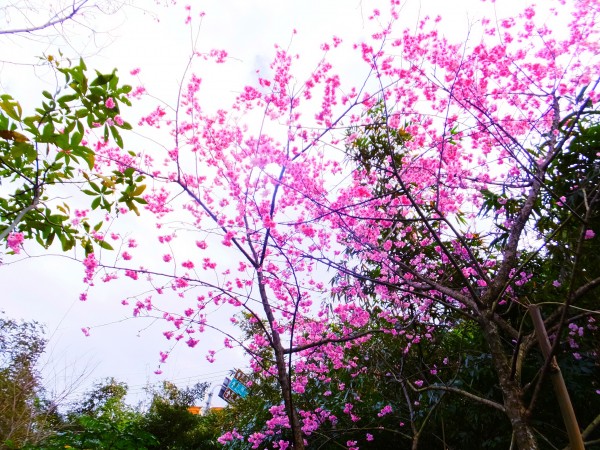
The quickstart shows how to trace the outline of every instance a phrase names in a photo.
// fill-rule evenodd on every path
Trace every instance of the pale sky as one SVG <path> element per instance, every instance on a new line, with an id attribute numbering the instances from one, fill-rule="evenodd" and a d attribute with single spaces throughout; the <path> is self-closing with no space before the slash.
<path id="1" fill-rule="evenodd" d="M 153 374 L 158 364 L 158 351 L 165 348 L 162 325 L 146 319 L 130 319 L 131 309 L 122 307 L 119 302 L 123 293 L 100 289 L 92 292 L 90 301 L 83 303 L 78 300 L 79 293 L 84 289 L 82 264 L 61 256 L 45 256 L 27 259 L 5 257 L 5 265 L 0 267 L 0 307 L 11 317 L 37 320 L 46 324 L 50 341 L 46 374 L 56 373 L 58 385 L 68 384 L 83 371 L 91 372 L 79 391 L 97 379 L 112 376 L 129 384 L 134 399 L 139 399 L 144 383 L 168 379 L 182 386 L 203 380 L 219 385 L 228 370 L 246 366 L 238 350 L 220 352 L 214 365 L 204 359 L 206 348 L 190 349 L 182 345 L 173 352 L 160 377 Z M 374 7 L 387 9 L 388 1 L 358 0 L 204 0 L 193 2 L 192 14 L 194 27 L 199 24 L 198 12 L 205 11 L 197 46 L 200 51 L 221 48 L 227 50 L 231 60 L 221 68 L 196 66 L 196 71 L 211 89 L 203 90 L 203 100 L 213 106 L 228 107 L 226 99 L 253 80 L 257 69 L 265 69 L 273 53 L 274 42 L 286 48 L 293 36 L 292 48 L 310 60 L 310 56 L 319 57 L 319 44 L 336 35 L 350 42 L 359 41 L 365 32 L 364 23 Z M 123 81 L 137 84 L 127 73 L 138 66 L 146 88 L 154 95 L 174 105 L 179 84 L 192 44 L 190 28 L 185 26 L 184 2 L 167 8 L 155 5 L 154 1 L 131 1 L 136 6 L 142 6 L 154 14 L 127 6 L 112 16 L 88 18 L 104 32 L 93 36 L 83 27 L 73 28 L 77 35 L 70 37 L 75 48 L 88 54 L 86 61 L 87 67 L 107 71 L 118 68 Z M 41 53 L 58 54 L 54 46 L 18 37 L 0 37 L 0 90 L 9 93 L 26 104 L 34 104 L 48 84 L 46 70 L 30 66 Z M 455 41 L 466 36 L 468 24 L 478 17 L 482 9 L 493 16 L 493 4 L 467 0 L 446 1 L 408 0 L 399 28 L 414 27 L 417 17 L 442 15 L 444 32 Z M 43 254 L 32 243 L 25 247 L 37 256 Z M 86 338 L 80 330 L 92 326 L 91 336 Z M 501 8 L 510 9 L 517 1 L 503 2 Z M 223 404 L 215 396 L 212 404 Z"/>

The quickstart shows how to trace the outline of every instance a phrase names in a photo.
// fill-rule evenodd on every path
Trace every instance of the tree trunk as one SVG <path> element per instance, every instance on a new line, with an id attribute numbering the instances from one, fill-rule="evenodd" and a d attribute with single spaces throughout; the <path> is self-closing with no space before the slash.
<path id="1" fill-rule="evenodd" d="M 292 450 L 304 450 L 305 448 L 300 419 L 296 410 L 293 404 L 292 392 L 289 375 L 286 366 L 286 362 L 284 350 L 279 333 L 275 328 L 275 318 L 271 309 L 266 290 L 263 281 L 262 273 L 258 271 L 257 279 L 262 303 L 271 331 L 271 341 L 274 352 L 277 370 L 277 379 L 280 386 L 286 412 L 289 422 L 292 435 Z"/>
<path id="2" fill-rule="evenodd" d="M 273 330 L 273 341 L 278 343 L 276 344 L 275 353 L 278 376 L 278 378 L 286 411 L 289 421 L 293 438 L 293 450 L 305 450 L 304 441 L 300 421 L 295 407 L 292 400 L 292 392 L 286 367 L 285 357 L 279 336 L 276 330 Z"/>
<path id="3" fill-rule="evenodd" d="M 529 426 L 526 413 L 527 409 L 522 400 L 522 391 L 517 381 L 511 378 L 511 364 L 504 351 L 500 335 L 496 324 L 484 316 L 480 316 L 480 323 L 490 350 L 493 365 L 498 376 L 499 383 L 503 396 L 503 402 L 506 414 L 511 423 L 515 441 L 519 450 L 536 450 L 539 448 L 531 427 Z"/>

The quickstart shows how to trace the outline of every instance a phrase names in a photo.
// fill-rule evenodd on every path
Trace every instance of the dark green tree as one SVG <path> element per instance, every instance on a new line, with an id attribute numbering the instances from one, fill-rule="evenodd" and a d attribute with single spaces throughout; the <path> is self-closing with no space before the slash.
<path id="1" fill-rule="evenodd" d="M 27 444 L 37 443 L 44 437 L 52 423 L 55 416 L 55 408 L 52 403 L 45 400 L 43 387 L 38 365 L 40 359 L 44 352 L 46 344 L 43 327 L 36 322 L 18 321 L 6 318 L 2 313 L 0 317 L 0 448 L 18 448 Z"/>
<path id="2" fill-rule="evenodd" d="M 152 397 L 150 407 L 145 416 L 145 429 L 156 437 L 157 443 L 149 448 L 176 450 L 181 450 L 199 448 L 205 449 L 220 448 L 216 441 L 221 432 L 217 427 L 215 414 L 201 415 L 192 414 L 189 410 L 190 407 L 197 405 L 203 400 L 208 387 L 208 383 L 198 383 L 190 387 L 181 389 L 171 382 L 165 381 L 159 388 L 149 390 Z"/>

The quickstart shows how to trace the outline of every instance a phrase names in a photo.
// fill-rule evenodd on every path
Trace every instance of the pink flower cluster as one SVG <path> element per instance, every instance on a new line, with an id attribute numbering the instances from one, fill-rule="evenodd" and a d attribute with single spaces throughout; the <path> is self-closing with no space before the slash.
<path id="1" fill-rule="evenodd" d="M 18 254 L 19 254 L 21 250 L 21 246 L 24 240 L 24 236 L 23 233 L 19 232 L 13 232 L 8 235 L 7 239 L 7 243 L 8 247 L 12 250 L 13 253 Z"/>
<path id="2" fill-rule="evenodd" d="M 95 257 L 94 253 L 90 253 L 83 261 L 83 264 L 85 268 L 85 276 L 83 282 L 93 286 L 93 278 L 95 274 L 96 269 L 98 266 L 98 262 Z"/>
<path id="3" fill-rule="evenodd" d="M 378 414 L 377 413 L 378 417 L 382 417 L 393 412 L 391 405 L 387 405 L 381 409 L 381 410 Z"/>
<path id="4" fill-rule="evenodd" d="M 227 432 L 218 438 L 217 440 L 220 444 L 224 445 L 230 442 L 231 442 L 235 439 L 242 441 L 244 441 L 243 437 L 238 431 L 234 429 L 233 431 Z"/>

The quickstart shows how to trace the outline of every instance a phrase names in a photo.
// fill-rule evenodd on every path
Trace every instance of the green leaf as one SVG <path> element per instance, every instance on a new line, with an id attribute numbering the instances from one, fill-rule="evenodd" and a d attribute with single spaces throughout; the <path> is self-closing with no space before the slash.
<path id="1" fill-rule="evenodd" d="M 71 134 L 71 132 L 75 129 L 76 123 L 76 121 L 69 121 L 62 131 L 62 134 Z"/>
<path id="2" fill-rule="evenodd" d="M 74 239 L 68 239 L 67 235 L 60 233 L 58 236 L 61 243 L 61 247 L 64 252 L 65 250 L 65 252 L 69 250 L 73 247 L 75 243 Z"/>
<path id="3" fill-rule="evenodd" d="M 91 207 L 93 210 L 97 209 L 100 204 L 102 197 L 98 196 L 100 197 L 96 197 L 92 202 Z"/>
<path id="4" fill-rule="evenodd" d="M 67 220 L 68 218 L 68 216 L 57 214 L 52 214 L 48 217 L 51 222 L 59 224 Z"/>
<path id="5" fill-rule="evenodd" d="M 54 123 L 51 121 L 44 126 L 42 133 L 43 141 L 41 142 L 51 142 L 52 139 L 54 135 L 55 131 Z"/>
<path id="6" fill-rule="evenodd" d="M 8 116 L 14 120 L 20 122 L 22 114 L 22 109 L 19 103 L 13 100 L 11 96 L 7 94 L 0 96 L 1 101 L 0 102 L 0 108 L 5 111 Z"/>
<path id="7" fill-rule="evenodd" d="M 66 94 L 68 95 L 64 95 L 58 98 L 57 101 L 62 106 L 64 107 L 65 104 L 71 102 L 75 100 L 79 97 L 77 94 Z"/>
<path id="8" fill-rule="evenodd" d="M 115 76 L 115 71 L 111 74 L 101 74 L 100 72 L 96 71 L 97 75 L 96 79 L 93 80 L 90 84 L 90 86 L 99 86 L 108 84 Z"/>
<path id="9" fill-rule="evenodd" d="M 145 191 L 146 187 L 146 185 L 139 185 L 133 190 L 132 195 L 133 197 L 139 196 Z"/>
<path id="10" fill-rule="evenodd" d="M 83 135 L 81 134 L 82 133 L 76 132 L 72 134 L 71 139 L 71 146 L 74 148 L 78 146 L 81 142 L 83 138 Z"/>
<path id="11" fill-rule="evenodd" d="M 86 117 L 89 113 L 88 109 L 84 108 L 80 109 L 79 109 L 75 112 L 75 116 L 80 119 Z"/>
<path id="12" fill-rule="evenodd" d="M 101 193 L 102 191 L 100 187 L 95 183 L 90 181 L 89 183 L 91 188 L 98 193 Z"/>
<path id="13" fill-rule="evenodd" d="M 107 242 L 103 240 L 98 240 L 97 242 L 100 247 L 107 250 L 113 250 L 113 247 Z"/>
<path id="14" fill-rule="evenodd" d="M 69 136 L 65 134 L 58 134 L 54 136 L 54 142 L 56 146 L 63 150 L 70 150 L 71 148 L 69 140 Z"/>
<path id="15" fill-rule="evenodd" d="M 88 164 L 89 169 L 91 170 L 94 168 L 95 160 L 95 154 L 92 152 L 87 153 L 86 151 L 86 153 L 84 156 L 85 159 Z"/>
<path id="16" fill-rule="evenodd" d="M 122 149 L 123 147 L 123 142 L 122 138 L 119 133 L 117 128 L 115 126 L 111 126 L 110 129 L 112 135 L 118 147 Z"/>

